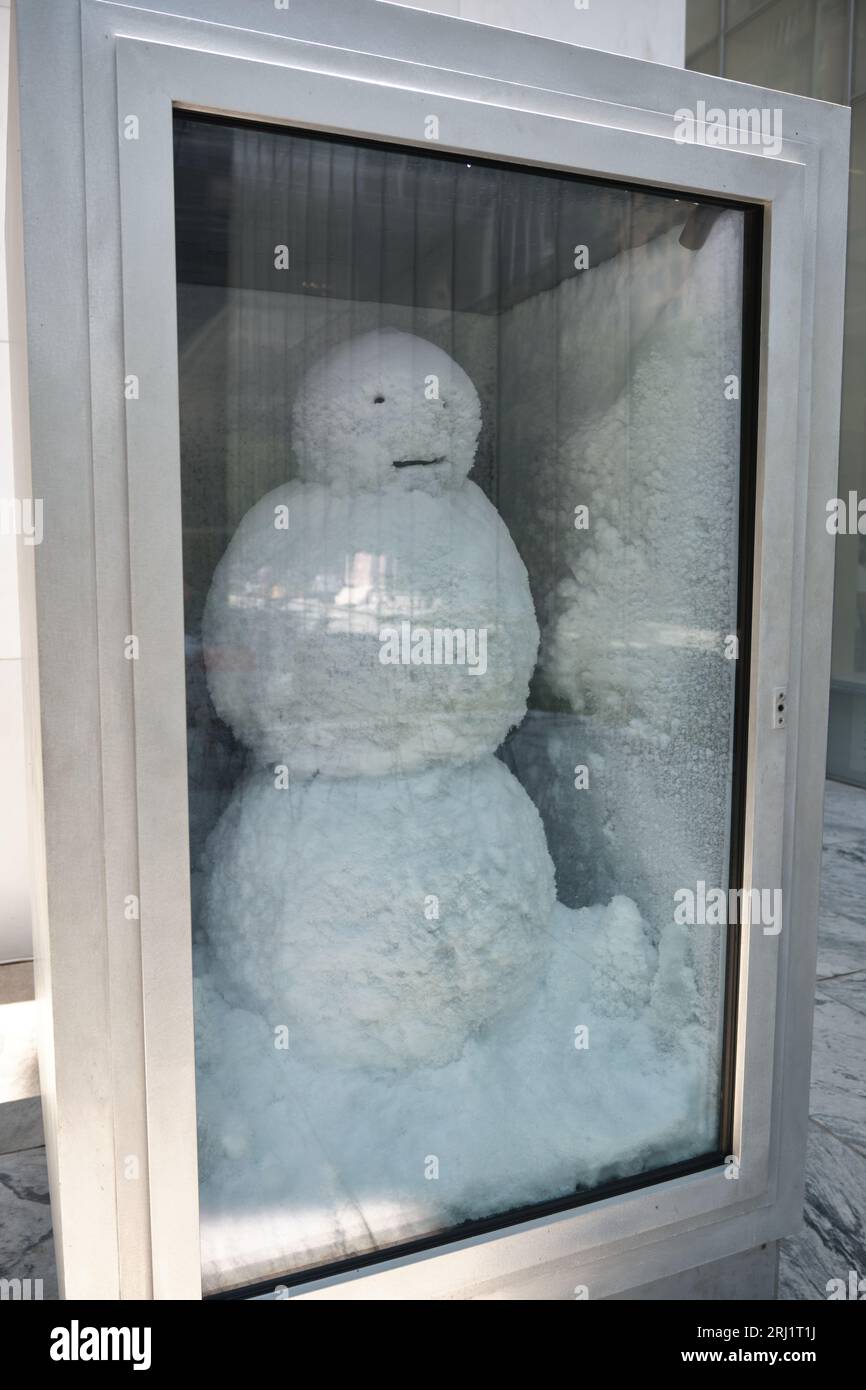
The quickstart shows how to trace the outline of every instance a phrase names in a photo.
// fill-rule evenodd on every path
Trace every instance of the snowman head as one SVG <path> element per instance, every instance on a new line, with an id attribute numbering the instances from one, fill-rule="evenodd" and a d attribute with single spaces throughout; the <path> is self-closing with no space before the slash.
<path id="1" fill-rule="evenodd" d="M 421 490 L 435 494 L 461 484 L 472 466 L 481 425 L 479 396 L 467 374 L 443 349 L 415 335 L 388 329 L 374 331 L 351 339 L 324 356 L 307 373 L 293 407 L 293 443 L 301 480 L 325 484 L 341 492 L 388 489 Z"/>

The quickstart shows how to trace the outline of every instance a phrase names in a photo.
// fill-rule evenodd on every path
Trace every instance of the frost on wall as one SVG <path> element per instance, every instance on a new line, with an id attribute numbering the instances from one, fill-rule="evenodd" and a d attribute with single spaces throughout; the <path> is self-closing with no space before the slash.
<path id="1" fill-rule="evenodd" d="M 500 360 L 502 518 L 467 476 L 475 445 L 470 379 L 428 344 L 384 342 L 335 353 L 329 370 L 355 404 L 318 410 L 316 376 L 295 411 L 297 476 L 246 514 L 215 574 L 203 624 L 215 708 L 258 764 L 237 785 L 202 859 L 206 940 L 196 954 L 203 1253 L 210 1288 L 370 1249 L 708 1151 L 716 1142 L 719 941 L 699 949 L 670 919 L 672 887 L 723 871 L 718 826 L 726 824 L 731 685 L 714 643 L 732 624 L 736 407 L 723 411 L 714 398 L 719 361 L 740 348 L 722 303 L 737 277 L 736 231 L 722 217 L 702 252 L 686 254 L 669 235 L 523 303 L 504 317 Z M 487 670 L 380 662 L 382 626 L 487 630 Z M 460 398 L 456 426 L 425 413 L 410 389 L 424 363 Z M 592 510 L 589 530 L 575 533 L 568 517 L 581 501 Z M 575 791 L 574 764 L 590 767 L 589 790 Z M 382 425 L 388 400 L 400 403 L 396 428 Z M 288 530 L 273 525 L 278 506 L 288 509 Z M 591 350 L 575 325 L 593 324 Z M 531 676 L 535 707 L 524 717 Z"/>
<path id="2" fill-rule="evenodd" d="M 727 882 L 727 847 L 719 833 L 729 822 L 731 722 L 736 664 L 726 640 L 736 629 L 737 490 L 740 410 L 736 384 L 740 368 L 742 242 L 739 216 L 721 212 L 701 251 L 682 248 L 676 229 L 516 307 L 509 316 L 503 358 L 516 386 L 502 395 L 516 404 L 501 426 L 503 471 L 524 485 L 502 491 L 516 503 L 504 513 L 532 574 L 543 639 L 536 678 L 537 707 L 505 748 L 506 760 L 528 788 L 545 820 L 561 901 L 576 907 L 624 891 L 637 901 L 654 934 L 684 932 L 679 952 L 695 971 L 710 1054 L 707 1073 L 715 1070 L 723 952 L 720 934 L 707 927 L 698 933 L 671 927 L 673 886 Z M 531 421 L 535 408 L 552 425 L 539 443 Z M 586 767 L 587 788 L 575 797 L 576 767 Z M 531 358 L 523 343 L 554 344 Z M 575 507 L 588 509 L 583 530 L 575 526 Z"/>

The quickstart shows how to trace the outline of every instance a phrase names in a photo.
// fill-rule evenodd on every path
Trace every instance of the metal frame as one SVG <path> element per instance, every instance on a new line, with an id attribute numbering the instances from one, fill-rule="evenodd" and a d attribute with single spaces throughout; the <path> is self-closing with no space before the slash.
<path id="1" fill-rule="evenodd" d="M 46 1024 L 41 1059 L 58 1258 L 66 1297 L 200 1297 L 188 880 L 171 117 L 173 105 L 423 146 L 425 115 L 439 115 L 442 149 L 762 204 L 765 225 L 744 886 L 783 887 L 786 922 L 779 940 L 744 928 L 740 957 L 734 1139 L 741 1177 L 731 1182 L 719 1167 L 297 1287 L 293 1296 L 319 1298 L 570 1298 L 578 1282 L 599 1298 L 788 1233 L 800 1218 L 808 1093 L 833 560 L 823 503 L 835 491 L 849 118 L 848 110 L 368 0 L 293 0 L 288 12 L 231 0 L 184 0 L 185 16 L 170 13 L 171 0 L 139 5 L 88 0 L 29 0 L 19 17 L 21 184 L 12 165 L 10 258 L 26 272 L 27 302 L 12 320 L 18 492 L 45 498 L 46 541 L 21 575 L 31 647 L 27 703 L 33 740 L 32 838 L 36 865 L 38 986 Z M 675 144 L 672 112 L 701 100 L 721 108 L 782 107 L 787 136 L 778 158 L 739 148 Z M 772 689 L 789 689 L 788 733 L 772 730 Z M 124 402 L 125 374 L 139 376 L 140 399 Z M 140 659 L 124 660 L 126 634 L 139 637 Z M 140 922 L 124 919 L 127 895 L 140 899 Z M 123 138 L 125 115 L 139 117 L 139 139 Z"/>

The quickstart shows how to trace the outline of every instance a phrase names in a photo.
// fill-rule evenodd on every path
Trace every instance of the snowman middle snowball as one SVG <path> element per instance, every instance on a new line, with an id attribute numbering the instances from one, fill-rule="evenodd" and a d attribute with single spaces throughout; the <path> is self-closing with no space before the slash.
<path id="1" fill-rule="evenodd" d="M 440 764 L 463 764 L 494 751 L 523 717 L 540 638 L 525 567 L 499 514 L 469 478 L 481 424 L 479 397 L 467 374 L 443 349 L 410 334 L 384 329 L 342 344 L 309 371 L 295 402 L 293 442 L 299 477 L 267 494 L 245 515 L 214 575 L 203 624 L 209 685 L 217 712 L 263 764 L 284 764 L 292 774 L 342 777 L 404 773 Z"/>

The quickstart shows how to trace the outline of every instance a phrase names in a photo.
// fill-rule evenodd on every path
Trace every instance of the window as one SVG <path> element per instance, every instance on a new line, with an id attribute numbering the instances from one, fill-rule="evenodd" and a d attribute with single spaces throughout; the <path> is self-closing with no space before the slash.
<path id="1" fill-rule="evenodd" d="M 479 160 L 178 113 L 174 120 L 191 856 L 195 953 L 202 1241 L 205 1292 L 220 1292 L 520 1219 L 685 1168 L 711 1165 L 727 1150 L 736 931 L 711 905 L 739 883 L 750 575 L 757 210 Z"/>

